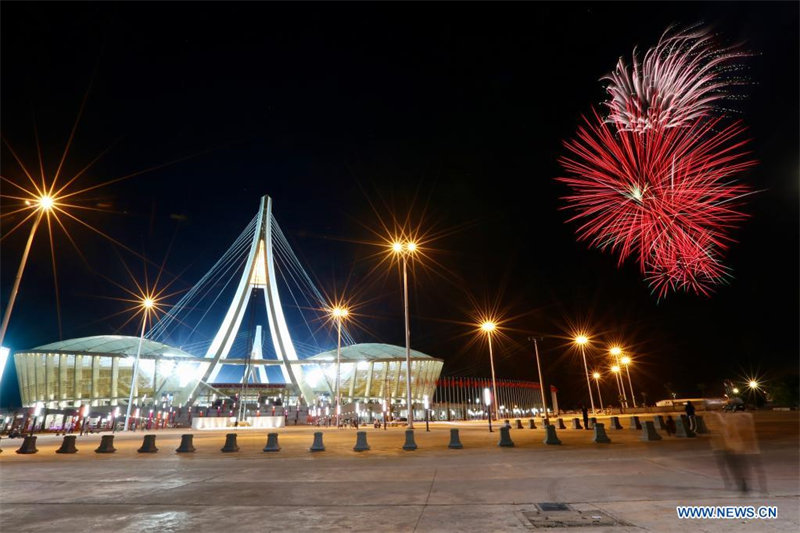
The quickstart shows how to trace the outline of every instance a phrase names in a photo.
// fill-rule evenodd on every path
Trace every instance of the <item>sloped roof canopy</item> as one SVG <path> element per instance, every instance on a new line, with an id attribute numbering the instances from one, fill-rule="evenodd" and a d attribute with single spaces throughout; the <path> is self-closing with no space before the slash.
<path id="1" fill-rule="evenodd" d="M 405 347 L 393 345 L 377 343 L 360 343 L 347 346 L 342 346 L 340 356 L 341 360 L 348 361 L 375 361 L 386 360 L 405 359 Z M 319 360 L 326 361 L 335 360 L 337 355 L 337 350 L 336 349 L 321 353 L 307 359 L 307 361 Z M 412 349 L 410 352 L 410 358 L 417 360 L 422 359 L 427 360 L 440 361 L 440 360 L 418 351 Z"/>
<path id="2" fill-rule="evenodd" d="M 140 339 L 139 337 L 112 335 L 95 336 L 78 338 L 55 342 L 27 350 L 19 350 L 19 353 L 41 352 L 48 353 L 60 352 L 90 354 L 117 354 L 135 357 Z M 142 342 L 141 356 L 195 357 L 178 348 L 144 338 Z"/>

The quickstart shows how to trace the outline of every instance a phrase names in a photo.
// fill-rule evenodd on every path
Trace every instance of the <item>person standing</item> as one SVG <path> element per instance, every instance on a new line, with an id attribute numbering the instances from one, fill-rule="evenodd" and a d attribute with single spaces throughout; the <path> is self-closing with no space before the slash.
<path id="1" fill-rule="evenodd" d="M 588 411 L 585 405 L 581 403 L 581 409 L 584 427 L 584 429 L 588 430 L 589 429 L 588 416 Z"/>
<path id="2" fill-rule="evenodd" d="M 691 401 L 687 401 L 685 406 L 685 410 L 689 424 L 689 428 L 692 432 L 696 432 L 696 425 L 695 408 Z"/>

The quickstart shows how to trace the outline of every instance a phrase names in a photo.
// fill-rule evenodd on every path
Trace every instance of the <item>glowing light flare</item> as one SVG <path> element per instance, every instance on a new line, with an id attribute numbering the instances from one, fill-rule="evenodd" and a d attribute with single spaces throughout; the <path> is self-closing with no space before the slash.
<path id="1" fill-rule="evenodd" d="M 39 198 L 37 203 L 39 208 L 45 211 L 50 211 L 55 205 L 55 200 L 52 196 L 45 194 Z"/>
<path id="2" fill-rule="evenodd" d="M 488 334 L 490 334 L 496 330 L 497 326 L 497 324 L 493 321 L 486 321 L 481 324 L 480 329 Z"/>
<path id="3" fill-rule="evenodd" d="M 631 362 L 632 361 L 630 357 L 626 356 L 623 356 L 620 360 L 620 362 L 624 365 L 629 365 Z"/>
<path id="4" fill-rule="evenodd" d="M 615 347 L 610 348 L 609 353 L 614 356 L 619 356 L 622 352 L 621 348 L 617 346 L 613 346 Z"/>
<path id="5" fill-rule="evenodd" d="M 593 378 L 597 380 L 601 377 L 601 374 L 598 372 L 594 372 L 592 375 Z"/>
<path id="6" fill-rule="evenodd" d="M 620 367 L 616 365 L 612 365 L 614 366 L 611 366 L 611 371 L 615 373 L 619 373 L 620 371 Z"/>
<path id="7" fill-rule="evenodd" d="M 346 307 L 336 306 L 330 310 L 330 315 L 336 319 L 340 320 L 345 318 L 349 315 L 349 311 Z"/>
<path id="8" fill-rule="evenodd" d="M 579 335 L 574 338 L 575 345 L 576 344 L 582 346 L 588 343 L 589 340 L 587 336 L 583 335 Z"/>
<path id="9" fill-rule="evenodd" d="M 754 380 L 750 380 L 748 383 L 748 385 L 751 390 L 755 390 L 759 388 L 760 385 L 759 385 L 758 381 Z"/>

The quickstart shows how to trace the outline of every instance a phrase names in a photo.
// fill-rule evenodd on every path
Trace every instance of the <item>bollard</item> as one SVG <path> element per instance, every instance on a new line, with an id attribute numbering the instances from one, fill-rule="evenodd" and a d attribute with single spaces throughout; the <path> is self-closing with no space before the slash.
<path id="1" fill-rule="evenodd" d="M 516 422 L 516 428 L 519 429 L 523 429 L 523 427 L 522 423 L 520 419 L 517 419 Z"/>
<path id="2" fill-rule="evenodd" d="M 311 452 L 326 451 L 323 442 L 323 432 L 314 432 L 314 439 L 312 445 L 310 449 Z"/>
<path id="3" fill-rule="evenodd" d="M 696 434 L 691 430 L 689 422 L 687 415 L 681 415 L 676 418 L 676 428 L 675 437 L 686 438 L 696 437 Z"/>
<path id="4" fill-rule="evenodd" d="M 645 441 L 655 441 L 662 440 L 662 438 L 656 431 L 654 422 L 646 421 L 643 426 L 642 434 L 640 440 Z"/>
<path id="5" fill-rule="evenodd" d="M 707 434 L 710 432 L 709 431 L 703 419 L 703 417 L 698 415 L 697 417 L 696 415 L 696 434 Z"/>
<path id="6" fill-rule="evenodd" d="M 459 436 L 459 430 L 453 427 L 450 431 L 450 442 L 447 448 L 454 449 L 461 449 L 464 447 L 460 441 Z"/>
<path id="7" fill-rule="evenodd" d="M 220 450 L 226 453 L 235 452 L 239 452 L 239 447 L 237 443 L 237 433 L 227 433 L 226 436 L 226 441 L 224 447 Z"/>
<path id="8" fill-rule="evenodd" d="M 38 450 L 36 447 L 36 436 L 25 436 L 22 444 L 18 450 L 16 450 L 16 454 L 34 454 L 38 452 Z"/>
<path id="9" fill-rule="evenodd" d="M 139 453 L 157 453 L 158 449 L 155 444 L 156 435 L 152 434 L 150 435 L 144 435 L 142 446 L 136 451 Z"/>
<path id="10" fill-rule="evenodd" d="M 193 434 L 183 434 L 181 437 L 181 442 L 179 446 L 176 450 L 177 453 L 190 453 L 195 452 L 195 448 L 193 445 Z"/>
<path id="11" fill-rule="evenodd" d="M 562 418 L 558 418 L 557 420 L 558 424 L 557 428 L 563 430 L 567 429 Z"/>
<path id="12" fill-rule="evenodd" d="M 95 451 L 95 453 L 114 453 L 116 450 L 113 445 L 114 435 L 102 435 L 101 438 L 101 442 L 99 446 Z"/>
<path id="13" fill-rule="evenodd" d="M 654 426 L 657 430 L 661 430 L 665 431 L 666 427 L 664 419 L 662 415 L 657 415 L 653 417 Z"/>
<path id="14" fill-rule="evenodd" d="M 580 423 L 580 419 L 578 418 L 573 418 L 572 421 L 572 429 L 583 429 Z"/>
<path id="15" fill-rule="evenodd" d="M 278 433 L 268 433 L 267 443 L 263 451 L 266 452 L 276 452 L 281 449 L 278 443 Z"/>
<path id="16" fill-rule="evenodd" d="M 612 416 L 610 420 L 610 426 L 612 429 L 619 430 L 623 429 L 623 428 L 620 423 L 619 418 L 618 416 Z"/>
<path id="17" fill-rule="evenodd" d="M 630 419 L 630 425 L 629 429 L 634 430 L 641 430 L 642 426 L 640 420 L 638 416 L 631 416 Z"/>
<path id="18" fill-rule="evenodd" d="M 514 444 L 510 436 L 510 428 L 505 426 L 500 426 L 500 439 L 497 446 L 504 447 L 514 447 Z"/>
<path id="19" fill-rule="evenodd" d="M 417 446 L 414 439 L 414 433 L 413 429 L 407 429 L 405 432 L 405 444 L 403 445 L 403 449 L 409 451 L 416 450 Z"/>
<path id="20" fill-rule="evenodd" d="M 546 429 L 546 436 L 543 442 L 549 445 L 560 445 L 561 441 L 557 438 L 556 429 L 554 425 L 547 425 L 545 429 Z"/>
<path id="21" fill-rule="evenodd" d="M 353 449 L 358 452 L 363 451 L 368 451 L 370 448 L 367 442 L 367 435 L 365 431 L 358 431 L 357 436 L 356 443 Z"/>
<path id="22" fill-rule="evenodd" d="M 535 420 L 533 419 L 529 419 L 529 429 L 537 429 L 537 428 L 535 424 Z"/>
<path id="23" fill-rule="evenodd" d="M 592 417 L 590 418 L 589 419 L 589 424 L 586 429 L 593 429 L 596 424 L 597 424 L 597 420 L 596 417 Z"/>
<path id="24" fill-rule="evenodd" d="M 594 426 L 594 435 L 593 442 L 598 443 L 610 443 L 611 441 L 605 432 L 605 428 L 603 423 L 596 423 Z"/>
<path id="25" fill-rule="evenodd" d="M 55 453 L 63 454 L 67 453 L 69 454 L 74 453 L 78 453 L 75 445 L 76 441 L 76 435 L 65 435 L 61 446 Z"/>

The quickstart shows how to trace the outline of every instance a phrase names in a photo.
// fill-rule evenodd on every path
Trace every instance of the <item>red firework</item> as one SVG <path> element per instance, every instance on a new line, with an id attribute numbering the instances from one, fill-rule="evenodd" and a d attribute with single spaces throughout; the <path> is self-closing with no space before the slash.
<path id="1" fill-rule="evenodd" d="M 577 231 L 580 239 L 589 241 L 592 246 L 618 253 L 620 263 L 633 254 L 657 295 L 662 298 L 670 289 L 683 289 L 705 294 L 724 277 L 726 269 L 719 262 L 722 255 L 732 241 L 731 232 L 746 216 L 740 209 L 743 197 L 752 192 L 750 188 L 734 181 L 734 176 L 755 164 L 743 148 L 748 140 L 741 138 L 746 129 L 738 122 L 722 127 L 719 119 L 699 120 L 685 123 L 681 128 L 651 128 L 636 132 L 616 123 L 609 125 L 594 111 L 594 121 L 587 120 L 578 130 L 577 139 L 564 143 L 570 155 L 559 160 L 569 175 L 558 179 L 570 187 L 573 193 L 565 197 L 569 207 L 578 213 L 569 220 L 582 222 Z"/>

